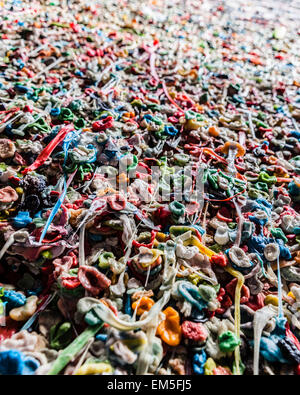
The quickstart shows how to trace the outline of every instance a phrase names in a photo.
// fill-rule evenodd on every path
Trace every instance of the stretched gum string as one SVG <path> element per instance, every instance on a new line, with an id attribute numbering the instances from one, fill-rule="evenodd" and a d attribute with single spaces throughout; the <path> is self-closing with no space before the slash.
<path id="1" fill-rule="evenodd" d="M 252 119 L 252 115 L 250 111 L 248 113 L 248 117 L 250 129 L 252 137 L 252 138 L 256 140 L 255 132 L 254 129 Z"/>
<path id="2" fill-rule="evenodd" d="M 154 51 L 151 51 L 150 60 L 150 64 L 151 74 L 156 81 L 159 82 L 160 80 L 157 74 L 156 68 L 155 66 L 155 62 L 156 56 Z"/>
<path id="3" fill-rule="evenodd" d="M 49 65 L 49 66 L 42 70 L 31 79 L 31 81 L 35 80 L 36 78 L 53 68 L 60 63 L 62 63 L 65 59 L 66 58 L 61 58 L 57 60 Z"/>
<path id="4" fill-rule="evenodd" d="M 86 329 L 77 337 L 75 339 L 69 346 L 62 350 L 57 358 L 54 362 L 47 374 L 48 375 L 56 375 L 61 372 L 61 371 L 80 351 L 98 331 L 105 325 L 101 322 L 100 324 L 90 327 Z"/>
<path id="5" fill-rule="evenodd" d="M 235 148 L 229 148 L 227 159 L 227 167 L 231 176 L 235 176 L 236 175 L 235 158 L 236 160 L 237 149 Z"/>
<path id="6" fill-rule="evenodd" d="M 244 276 L 239 272 L 230 267 L 225 267 L 225 270 L 237 279 L 237 282 L 235 290 L 235 312 L 234 316 L 235 324 L 235 333 L 239 340 L 240 338 L 240 306 L 241 290 L 244 283 Z M 240 375 L 240 346 L 237 346 L 234 351 L 235 359 L 235 363 L 236 367 L 237 375 Z"/>
<path id="7" fill-rule="evenodd" d="M 165 82 L 162 82 L 163 89 L 166 96 L 171 103 L 175 106 L 184 114 L 184 110 L 172 99 L 167 89 Z"/>
<path id="8" fill-rule="evenodd" d="M 238 228 L 235 243 L 235 244 L 238 248 L 240 245 L 244 220 L 239 206 L 237 202 L 236 201 L 235 197 L 232 197 L 232 200 L 236 209 L 237 214 L 239 219 L 238 224 Z M 236 176 L 236 171 L 235 162 L 237 150 L 231 148 L 229 150 L 227 159 L 228 163 L 228 168 L 233 176 Z M 245 136 L 243 133 L 243 138 L 245 138 Z"/>
<path id="9" fill-rule="evenodd" d="M 1 130 L 2 130 L 8 125 L 13 123 L 14 121 L 22 116 L 22 113 L 18 113 L 14 118 L 8 120 L 6 123 L 2 124 L 0 122 L 1 126 Z"/>
<path id="10" fill-rule="evenodd" d="M 280 289 L 281 289 L 281 288 L 280 287 Z"/>
<path id="11" fill-rule="evenodd" d="M 241 131 L 240 133 L 239 131 L 239 140 L 240 146 L 241 144 L 244 148 L 246 145 L 246 137 L 245 132 Z"/>
<path id="12" fill-rule="evenodd" d="M 129 257 L 131 253 L 132 247 L 132 243 L 135 238 L 137 234 L 137 230 L 142 223 L 142 218 L 137 225 L 136 224 L 135 229 L 130 240 L 129 241 L 125 249 L 126 253 L 125 254 L 124 259 L 126 263 L 127 264 Z M 159 188 L 159 183 L 157 183 L 157 186 L 152 196 L 151 200 L 149 204 L 150 205 L 152 204 Z"/>
<path id="13" fill-rule="evenodd" d="M 282 287 L 281 275 L 280 264 L 280 252 L 279 255 L 277 257 L 277 273 L 278 291 L 278 317 L 280 318 L 284 317 L 283 310 L 283 306 Z M 270 222 L 271 226 L 272 228 L 273 226 L 272 220 L 270 216 L 268 216 L 269 224 Z M 271 235 L 273 239 L 275 238 Z"/>
<path id="14" fill-rule="evenodd" d="M 275 314 L 271 310 L 267 310 L 270 312 L 265 314 L 264 313 L 263 309 L 262 309 L 255 312 L 254 317 L 253 323 L 254 339 L 254 345 L 253 368 L 253 375 L 259 375 L 259 362 L 260 342 L 263 329 L 271 317 L 272 318 Z M 278 293 L 278 316 L 283 317 L 282 291 L 279 256 L 278 254 L 277 261 L 277 271 Z M 272 224 L 270 217 L 269 220 Z"/>
<path id="15" fill-rule="evenodd" d="M 77 371 L 79 370 L 82 365 L 90 347 L 92 344 L 94 340 L 92 337 L 87 343 L 78 362 L 72 374 L 72 375 L 76 375 Z"/>
<path id="16" fill-rule="evenodd" d="M 154 324 L 150 326 L 152 327 L 146 329 L 147 344 L 145 348 L 142 351 L 139 357 L 137 365 L 137 369 L 136 374 L 139 375 L 143 375 L 147 374 L 149 367 L 150 362 L 149 359 L 148 355 L 152 353 L 152 349 L 153 341 L 155 337 L 158 324 L 158 317 L 157 315 L 154 319 Z"/>
<path id="17" fill-rule="evenodd" d="M 45 296 L 43 301 L 42 302 L 39 306 L 37 310 L 33 315 L 24 325 L 20 330 L 20 331 L 27 330 L 30 328 L 38 316 L 49 304 L 54 298 L 56 296 L 56 292 L 55 292 L 51 295 Z"/>
<path id="18" fill-rule="evenodd" d="M 281 278 L 280 265 L 279 256 L 278 254 L 277 261 L 277 266 L 278 290 L 278 300 L 279 304 L 278 306 L 279 308 L 278 315 L 280 318 L 284 316 L 283 311 L 282 293 L 282 283 Z"/>
<path id="19" fill-rule="evenodd" d="M 26 230 L 22 229 L 17 231 L 16 231 L 7 239 L 6 243 L 5 243 L 0 251 L 0 259 L 2 258 L 5 253 L 13 243 L 14 243 L 16 234 L 21 233 L 27 232 Z"/>
<path id="20" fill-rule="evenodd" d="M 8 114 L 6 115 L 5 116 L 1 121 L 0 124 L 5 123 L 6 123 L 5 125 L 2 125 L 2 127 L 6 126 L 7 122 L 9 120 L 8 124 L 9 123 L 10 123 L 19 116 L 21 116 L 21 113 L 19 114 L 12 120 L 9 118 L 12 116 L 17 112 L 20 111 L 20 108 L 17 108 L 13 109 L 3 112 Z"/>
<path id="21" fill-rule="evenodd" d="M 208 208 L 209 203 L 207 201 L 205 207 L 204 211 L 202 223 L 202 227 L 204 231 L 204 233 L 202 237 L 202 242 L 205 247 L 206 231 L 206 219 Z M 199 216 L 199 220 L 200 222 L 200 218 Z"/>
<path id="22" fill-rule="evenodd" d="M 253 370 L 253 374 L 258 376 L 259 372 L 259 362 L 260 342 L 263 329 L 269 320 L 274 316 L 274 312 L 272 312 L 268 307 L 266 312 L 261 310 L 264 310 L 265 308 L 256 311 L 254 315 L 253 324 L 254 339 Z"/>
<path id="23" fill-rule="evenodd" d="M 80 223 L 77 227 L 76 231 L 73 234 L 72 238 L 76 235 L 83 225 L 88 221 L 89 221 L 96 216 L 100 215 L 103 211 L 105 208 L 102 203 L 102 207 L 101 210 L 96 211 L 99 207 L 97 206 L 97 202 L 102 202 L 100 199 L 98 200 L 95 198 L 92 202 L 90 207 Z"/>
<path id="24" fill-rule="evenodd" d="M 237 234 L 235 242 L 235 244 L 238 248 L 240 245 L 242 233 L 242 231 L 244 220 L 244 219 L 241 212 L 240 208 L 234 197 L 233 202 L 235 207 L 238 215 L 239 220 L 238 223 L 238 227 Z"/>
<path id="25" fill-rule="evenodd" d="M 136 306 L 133 313 L 132 318 L 131 320 L 134 321 L 136 320 L 137 310 L 140 305 L 142 299 L 145 293 L 147 284 L 148 282 L 151 266 L 150 264 L 147 271 L 147 275 L 144 288 L 146 288 L 143 291 L 141 296 L 137 302 Z"/>
<path id="26" fill-rule="evenodd" d="M 85 231 L 86 224 L 82 224 L 84 225 L 80 228 L 79 241 L 79 261 L 79 266 L 81 266 L 85 264 L 85 251 L 84 247 Z"/>
<path id="27" fill-rule="evenodd" d="M 293 125 L 298 133 L 299 131 L 300 133 L 297 123 L 293 117 L 291 117 Z"/>
<path id="28" fill-rule="evenodd" d="M 88 298 L 94 302 L 97 307 L 94 311 L 95 315 L 104 322 L 108 324 L 121 331 L 129 331 L 141 328 L 147 325 L 159 314 L 163 307 L 168 302 L 170 298 L 171 292 L 170 290 L 164 292 L 164 294 L 152 307 L 149 311 L 147 317 L 141 320 L 137 321 L 126 321 L 116 317 L 114 313 L 103 303 L 97 299 L 93 298 Z"/>
<path id="29" fill-rule="evenodd" d="M 14 242 L 14 234 L 13 234 L 7 239 L 6 243 L 5 243 L 0 251 L 0 259 L 2 258 L 5 253 Z"/>
<path id="30" fill-rule="evenodd" d="M 220 202 L 224 202 L 232 200 L 236 197 L 242 194 L 246 191 L 246 187 L 243 191 L 239 192 L 236 194 L 227 198 L 222 200 L 220 199 L 211 199 L 205 198 L 205 200 L 209 201 Z"/>
<path id="31" fill-rule="evenodd" d="M 145 282 L 145 286 L 144 287 L 146 288 L 148 283 L 151 269 L 151 265 L 149 265 L 147 272 L 146 281 Z"/>
<path id="32" fill-rule="evenodd" d="M 152 77 L 158 82 L 160 81 L 160 80 L 157 73 L 155 64 L 155 60 L 156 54 L 155 56 L 155 51 L 157 47 L 157 45 L 149 49 L 146 45 L 143 45 L 143 49 L 150 55 L 150 69 Z"/>
<path id="33" fill-rule="evenodd" d="M 202 277 L 200 278 L 209 282 L 213 285 L 217 285 L 217 282 L 213 279 L 207 276 L 200 272 L 199 272 L 191 266 L 185 261 L 184 261 L 183 265 L 185 266 L 191 270 L 200 277 Z"/>
<path id="34" fill-rule="evenodd" d="M 56 203 L 49 216 L 46 223 L 42 233 L 40 237 L 39 242 L 40 243 L 42 242 L 54 218 L 59 209 L 63 203 L 64 200 L 67 192 L 67 190 L 73 179 L 77 171 L 77 168 L 70 176 L 67 182 L 64 176 L 64 189 Z"/>
<path id="35" fill-rule="evenodd" d="M 20 110 L 20 107 L 16 107 L 6 110 L 2 110 L 1 109 L 0 114 L 6 114 L 13 113 Z M 2 101 L 2 98 L 1 99 Z"/>
<path id="36" fill-rule="evenodd" d="M 153 341 L 155 337 L 158 323 L 158 316 L 161 311 L 163 307 L 167 302 L 164 303 L 165 298 L 168 301 L 170 297 L 170 291 L 165 290 L 163 296 L 150 310 L 145 320 L 147 320 L 151 314 L 151 320 L 149 323 L 152 321 L 152 325 L 146 329 L 146 334 L 148 342 L 145 348 L 141 353 L 138 360 L 137 369 L 137 374 L 147 374 L 149 367 L 150 362 L 149 357 L 152 353 L 152 349 Z M 165 269 L 172 267 L 172 258 L 166 251 L 166 262 Z M 162 305 L 158 307 L 157 312 L 152 311 L 153 307 L 161 301 L 163 300 Z M 176 272 L 173 281 L 174 283 L 177 272 Z M 139 321 L 139 322 L 141 326 L 141 321 Z M 143 325 L 148 325 L 147 323 Z M 136 310 L 135 313 L 136 315 Z"/>

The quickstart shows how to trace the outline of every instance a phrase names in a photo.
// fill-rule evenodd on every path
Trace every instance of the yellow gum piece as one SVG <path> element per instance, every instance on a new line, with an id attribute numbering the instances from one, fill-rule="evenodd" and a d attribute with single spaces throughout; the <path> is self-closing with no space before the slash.
<path id="1" fill-rule="evenodd" d="M 92 375 L 106 373 L 112 373 L 112 368 L 109 364 L 101 362 L 102 363 L 92 363 L 81 366 L 76 372 L 75 375 Z"/>
<path id="2" fill-rule="evenodd" d="M 156 237 L 157 241 L 162 242 L 167 241 L 165 240 L 169 237 L 167 235 L 161 232 L 157 232 Z"/>
<path id="3" fill-rule="evenodd" d="M 153 257 L 150 262 L 145 263 L 139 262 L 141 266 L 145 268 L 150 266 L 155 263 L 155 262 L 159 257 L 163 255 L 163 251 L 156 249 L 151 249 L 151 251 L 153 255 Z"/>
<path id="4" fill-rule="evenodd" d="M 9 313 L 10 318 L 15 321 L 24 321 L 30 318 L 35 312 L 37 308 L 38 297 L 34 295 L 33 295 L 28 298 L 27 299 L 26 304 L 23 306 L 12 309 Z"/>
<path id="5" fill-rule="evenodd" d="M 229 273 L 234 277 L 237 278 L 237 284 L 235 290 L 235 333 L 239 340 L 240 338 L 240 308 L 241 290 L 244 283 L 244 276 L 239 272 L 230 267 L 225 267 L 225 270 Z M 241 347 L 237 346 L 234 351 L 236 368 L 237 375 L 240 375 L 240 348 Z"/>
<path id="6" fill-rule="evenodd" d="M 271 304 L 275 306 L 278 306 L 278 297 L 277 297 L 274 295 L 267 295 L 265 298 L 264 302 L 267 306 L 267 304 Z"/>
<path id="7" fill-rule="evenodd" d="M 208 358 L 204 365 L 204 375 L 213 375 L 213 371 L 216 367 L 217 366 L 214 360 L 210 357 L 211 358 Z"/>
<path id="8" fill-rule="evenodd" d="M 160 232 L 157 232 L 157 233 L 154 240 L 153 245 L 153 247 L 156 247 L 161 243 L 166 241 L 168 237 L 169 236 L 165 234 Z"/>
<path id="9" fill-rule="evenodd" d="M 198 247 L 200 253 L 201 253 L 208 256 L 210 258 L 214 255 L 216 255 L 216 252 L 213 251 L 205 246 L 200 242 L 198 238 L 192 235 L 191 237 L 183 242 L 184 246 L 191 245 Z"/>
<path id="10" fill-rule="evenodd" d="M 296 299 L 293 293 L 291 291 L 286 295 L 294 299 L 295 301 Z"/>
<path id="11" fill-rule="evenodd" d="M 122 343 L 127 346 L 130 350 L 134 351 L 135 350 L 139 350 L 143 348 L 147 343 L 147 340 L 144 338 L 138 338 L 136 339 L 126 339 L 122 340 Z"/>

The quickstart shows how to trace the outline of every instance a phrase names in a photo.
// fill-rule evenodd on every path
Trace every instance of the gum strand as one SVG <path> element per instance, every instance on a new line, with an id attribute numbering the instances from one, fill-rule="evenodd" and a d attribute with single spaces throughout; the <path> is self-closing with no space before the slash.
<path id="1" fill-rule="evenodd" d="M 225 270 L 237 279 L 237 282 L 235 290 L 235 312 L 234 316 L 235 322 L 235 333 L 238 339 L 240 339 L 240 306 L 241 290 L 244 283 L 244 276 L 239 272 L 229 267 L 225 267 Z M 237 375 L 240 375 L 240 348 L 241 347 L 237 346 L 234 352 Z"/>

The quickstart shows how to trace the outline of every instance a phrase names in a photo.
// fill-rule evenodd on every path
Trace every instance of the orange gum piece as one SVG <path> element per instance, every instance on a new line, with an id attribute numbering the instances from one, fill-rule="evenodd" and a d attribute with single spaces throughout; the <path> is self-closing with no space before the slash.
<path id="1" fill-rule="evenodd" d="M 179 314 L 176 310 L 171 307 L 167 307 L 163 312 L 166 316 L 165 320 L 160 323 L 157 328 L 157 335 L 160 336 L 163 341 L 167 344 L 171 346 L 176 346 L 180 344 L 182 334 L 181 332 L 180 319 Z"/>
<path id="2" fill-rule="evenodd" d="M 137 307 L 137 315 L 139 316 L 143 314 L 144 312 L 148 312 L 151 309 L 155 302 L 151 298 L 147 297 L 142 297 L 142 298 L 136 301 L 132 304 L 132 308 L 134 311 Z"/>
<path id="3" fill-rule="evenodd" d="M 221 152 L 225 153 L 223 154 L 228 154 L 230 148 L 236 148 L 237 150 L 236 157 L 240 157 L 245 155 L 245 148 L 240 144 L 236 142 L 227 141 L 221 148 Z"/>

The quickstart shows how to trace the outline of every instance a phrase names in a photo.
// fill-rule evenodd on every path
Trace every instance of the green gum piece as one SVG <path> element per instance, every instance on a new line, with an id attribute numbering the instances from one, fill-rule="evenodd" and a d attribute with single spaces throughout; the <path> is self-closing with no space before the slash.
<path id="1" fill-rule="evenodd" d="M 114 220 L 108 220 L 103 222 L 103 224 L 106 226 L 108 226 L 115 230 L 123 230 L 123 226 L 119 224 Z"/>
<path id="2" fill-rule="evenodd" d="M 59 115 L 59 119 L 66 121 L 66 120 L 68 121 L 72 121 L 74 117 L 74 115 L 70 109 L 68 108 L 66 108 L 62 107 L 61 109 L 61 113 Z"/>
<path id="3" fill-rule="evenodd" d="M 58 282 L 58 286 L 59 294 L 61 294 L 63 296 L 70 298 L 78 298 L 83 297 L 85 289 L 81 286 L 79 286 L 73 289 L 68 289 L 64 287 L 62 287 Z"/>
<path id="4" fill-rule="evenodd" d="M 265 118 L 266 120 L 266 114 L 262 112 L 259 112 L 257 116 L 257 118 L 263 121 Z"/>
<path id="5" fill-rule="evenodd" d="M 110 258 L 114 259 L 115 257 L 113 253 L 109 252 L 105 252 L 100 255 L 99 260 L 98 266 L 102 269 L 106 269 L 110 267 L 108 259 Z"/>
<path id="6" fill-rule="evenodd" d="M 198 121 L 203 121 L 204 119 L 204 117 L 202 115 L 191 110 L 189 110 L 185 112 L 185 119 L 187 120 L 196 119 Z"/>
<path id="7" fill-rule="evenodd" d="M 174 201 L 169 204 L 169 208 L 173 215 L 177 216 L 175 217 L 180 217 L 184 215 L 185 210 L 185 206 L 181 203 L 177 201 Z"/>
<path id="8" fill-rule="evenodd" d="M 272 228 L 271 230 L 271 234 L 272 234 L 274 238 L 282 239 L 284 242 L 285 243 L 289 242 L 288 241 L 288 240 L 284 234 L 281 228 Z"/>
<path id="9" fill-rule="evenodd" d="M 42 257 L 44 257 L 46 259 L 50 259 L 52 258 L 52 254 L 51 251 L 47 250 L 48 251 L 44 251 L 41 253 Z"/>
<path id="10" fill-rule="evenodd" d="M 267 173 L 263 171 L 261 173 L 260 171 L 259 177 L 258 179 L 264 183 L 268 184 L 269 185 L 273 184 L 277 182 L 277 178 L 275 176 L 271 176 Z"/>
<path id="11" fill-rule="evenodd" d="M 151 122 L 152 121 L 157 125 L 164 125 L 164 123 L 160 118 L 152 116 Z"/>
<path id="12" fill-rule="evenodd" d="M 70 337 L 72 329 L 70 322 L 66 322 L 62 324 L 53 325 L 50 330 L 50 344 L 51 348 L 53 348 L 57 350 L 62 349 L 62 348 L 67 346 L 70 342 Z"/>
<path id="13" fill-rule="evenodd" d="M 212 251 L 213 251 L 217 253 L 221 252 L 222 251 L 222 247 L 220 245 L 216 244 L 213 245 L 209 247 Z"/>
<path id="14" fill-rule="evenodd" d="M 236 229 L 237 223 L 233 222 L 229 222 L 231 223 L 228 223 L 228 227 L 231 229 Z"/>
<path id="15" fill-rule="evenodd" d="M 232 352 L 239 344 L 240 346 L 240 341 L 234 333 L 230 331 L 225 331 L 227 332 L 223 332 L 219 337 L 219 346 L 221 351 L 226 352 Z"/>
<path id="16" fill-rule="evenodd" d="M 218 190 L 219 187 L 217 181 L 216 177 L 211 175 L 211 174 L 208 173 L 207 178 L 208 181 L 212 187 L 216 190 Z"/>
<path id="17" fill-rule="evenodd" d="M 83 128 L 85 125 L 85 120 L 82 118 L 80 118 L 74 122 L 74 128 L 77 130 Z"/>
<path id="18" fill-rule="evenodd" d="M 0 165 L 0 171 L 5 171 L 7 167 L 7 165 L 5 163 L 1 162 Z"/>
<path id="19" fill-rule="evenodd" d="M 133 155 L 133 163 L 127 167 L 127 171 L 133 170 L 137 167 L 138 163 L 138 159 L 136 155 Z"/>
<path id="20" fill-rule="evenodd" d="M 149 104 L 148 107 L 150 109 L 153 111 L 160 111 L 161 109 L 161 108 L 158 104 L 154 103 L 153 104 Z"/>
<path id="21" fill-rule="evenodd" d="M 259 127 L 266 128 L 266 129 L 270 127 L 265 123 L 259 120 L 260 119 L 255 119 L 253 120 L 257 127 Z"/>
<path id="22" fill-rule="evenodd" d="M 261 191 L 268 192 L 269 188 L 268 190 L 268 186 L 267 183 L 263 182 L 257 182 L 254 187 L 259 190 Z"/>

